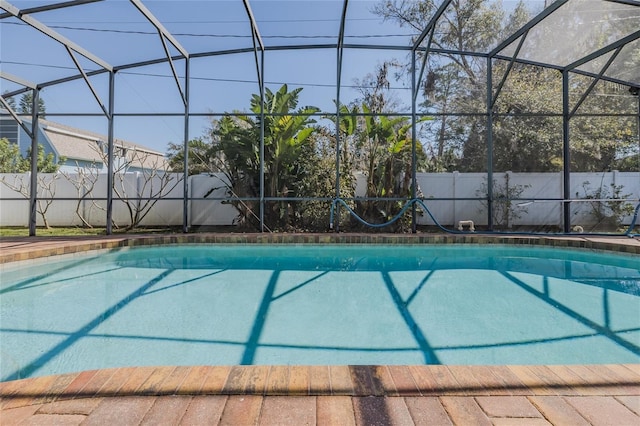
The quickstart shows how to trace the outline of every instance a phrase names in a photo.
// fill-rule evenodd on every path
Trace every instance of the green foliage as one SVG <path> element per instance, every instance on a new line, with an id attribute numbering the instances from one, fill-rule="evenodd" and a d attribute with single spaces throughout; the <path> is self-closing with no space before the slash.
<path id="1" fill-rule="evenodd" d="M 412 197 L 412 123 L 410 117 L 392 116 L 385 114 L 395 101 L 388 95 L 389 82 L 388 77 L 389 67 L 394 64 L 385 63 L 377 68 L 377 74 L 366 76 L 367 85 L 361 88 L 362 98 L 361 104 L 354 103 L 349 107 L 340 105 L 340 129 L 344 147 L 341 154 L 342 161 L 353 164 L 353 171 L 363 171 L 367 179 L 365 196 L 371 200 L 358 201 L 355 211 L 368 222 L 379 223 L 387 222 L 399 212 L 408 198 Z M 427 166 L 426 155 L 421 144 L 418 140 L 416 146 L 417 170 L 425 170 Z M 408 214 L 405 220 L 400 220 L 393 225 L 396 230 L 406 229 Z M 417 122 L 423 122 L 432 119 L 426 116 Z M 358 222 L 353 222 L 352 226 L 359 226 Z M 400 200 L 388 200 L 393 197 Z"/>
<path id="2" fill-rule="evenodd" d="M 214 123 L 211 131 L 212 151 L 221 161 L 220 169 L 226 173 L 232 186 L 232 193 L 238 197 L 260 197 L 260 141 L 261 129 L 264 128 L 264 173 L 265 193 L 266 197 L 294 197 L 301 165 L 299 161 L 303 152 L 308 152 L 308 145 L 313 143 L 312 137 L 316 129 L 311 125 L 316 122 L 310 116 L 319 111 L 317 107 L 307 106 L 298 108 L 298 99 L 301 88 L 290 91 L 285 83 L 276 93 L 266 88 L 263 103 L 259 95 L 253 94 L 249 108 L 257 117 L 238 113 L 225 115 L 222 119 Z M 288 203 L 284 202 L 271 203 L 265 213 L 265 220 L 270 228 L 289 226 L 291 221 L 289 214 L 284 214 L 288 209 Z M 244 220 L 250 220 L 257 209 L 257 203 L 235 203 Z M 263 110 L 265 114 L 263 124 L 260 115 Z"/>
<path id="3" fill-rule="evenodd" d="M 54 154 L 51 152 L 45 155 L 44 151 L 44 147 L 42 145 L 38 145 L 37 160 L 37 171 L 41 173 L 55 173 L 59 170 L 60 166 L 67 159 L 64 157 L 60 157 L 58 162 L 56 164 Z M 31 150 L 29 147 L 27 154 L 27 159 L 31 158 Z M 30 160 L 26 161 L 30 164 Z"/>
<path id="4" fill-rule="evenodd" d="M 21 114 L 28 114 L 28 115 L 32 114 L 33 108 L 33 94 L 29 91 L 24 94 L 20 99 L 17 112 Z M 38 99 L 38 110 L 40 117 L 45 118 L 46 113 L 46 109 L 44 100 L 40 96 Z"/>
<path id="5" fill-rule="evenodd" d="M 335 165 L 336 153 L 336 141 L 335 134 L 322 127 L 317 127 L 310 139 L 310 143 L 304 145 L 296 162 L 297 172 L 297 179 L 294 185 L 294 193 L 301 197 L 316 197 L 330 199 L 335 198 L 336 186 L 336 169 Z M 330 201 L 305 201 L 291 204 L 291 217 L 294 227 L 299 230 L 308 230 L 315 231 L 327 229 L 330 219 Z M 340 159 L 340 193 L 342 197 L 354 197 L 355 177 L 353 173 L 353 165 L 347 160 Z"/>
<path id="6" fill-rule="evenodd" d="M 28 160 L 24 159 L 21 154 L 18 145 L 10 142 L 5 138 L 0 138 L 0 173 L 22 173 L 30 169 Z"/>
<path id="7" fill-rule="evenodd" d="M 22 157 L 18 145 L 10 142 L 5 138 L 0 138 L 0 173 L 23 173 L 31 171 L 31 149 L 28 150 L 26 157 Z M 45 154 L 43 145 L 38 145 L 37 164 L 37 171 L 43 173 L 55 173 L 59 170 L 60 166 L 66 159 L 62 156 L 57 164 L 56 162 L 53 153 Z"/>
<path id="8" fill-rule="evenodd" d="M 15 111 L 16 109 L 16 102 L 14 97 L 6 97 L 8 98 L 4 98 L 9 107 Z M 3 95 L 7 93 L 7 91 L 5 91 L 4 90 Z"/>
<path id="9" fill-rule="evenodd" d="M 429 169 L 437 171 L 481 172 L 487 168 L 487 110 L 486 99 L 487 63 L 484 58 L 445 53 L 429 55 L 424 79 L 420 81 L 424 102 L 420 105 L 425 113 L 434 113 L 436 119 L 431 122 L 423 139 L 429 156 Z M 515 63 L 510 70 L 493 107 L 492 164 L 495 171 L 534 172 L 558 171 L 563 168 L 562 77 L 559 71 Z M 629 95 L 625 88 L 613 92 L 606 83 L 598 83 L 570 121 L 571 171 L 637 170 L 637 162 L 628 159 L 637 152 L 637 125 L 633 115 L 637 113 L 637 99 Z M 469 52 L 490 50 L 501 40 L 523 26 L 536 13 L 527 2 L 521 1 L 509 12 L 498 2 L 487 0 L 453 0 L 435 27 L 432 46 Z M 437 8 L 437 2 L 426 0 L 411 2 L 400 0 L 383 0 L 374 7 L 375 13 L 404 27 L 412 27 L 419 33 Z M 591 84 L 593 78 L 571 74 L 570 83 L 571 109 Z M 508 61 L 494 60 L 492 66 L 494 96 L 507 70 Z M 602 19 L 619 23 L 619 33 L 632 32 L 632 22 L 621 17 L 624 12 L 606 12 Z M 626 68 L 632 69 L 640 64 L 640 48 L 629 44 L 625 49 Z M 560 23 L 564 32 L 577 33 L 586 29 L 573 17 L 567 14 Z M 605 33 L 588 38 L 580 49 L 598 49 L 609 41 Z M 543 45 L 548 34 L 532 31 L 527 36 L 527 43 Z M 593 69 L 598 70 L 604 66 L 608 56 L 593 60 Z M 410 65 L 404 65 L 405 79 L 410 75 Z M 558 54 L 555 49 L 549 49 L 549 55 Z M 616 116 L 620 112 L 627 116 Z"/>
<path id="10" fill-rule="evenodd" d="M 215 165 L 216 159 L 211 146 L 201 138 L 197 138 L 189 141 L 189 146 L 188 157 L 189 161 L 188 166 L 188 175 L 193 175 L 203 173 L 211 173 L 218 171 Z M 172 172 L 180 172 L 184 171 L 184 148 L 182 144 L 169 143 L 167 153 L 169 161 L 169 167 Z"/>
<path id="11" fill-rule="evenodd" d="M 588 203 L 591 214 L 596 222 L 596 228 L 601 227 L 605 228 L 610 227 L 614 229 L 620 226 L 623 218 L 633 213 L 634 209 L 633 203 L 622 201 L 629 198 L 632 194 L 624 194 L 623 191 L 624 186 L 611 183 L 605 186 L 602 181 L 596 189 L 591 189 L 589 180 L 582 183 L 582 189 L 583 193 L 576 192 L 576 197 L 586 199 L 595 200 Z"/>
<path id="12" fill-rule="evenodd" d="M 519 199 L 526 189 L 530 188 L 532 185 L 512 184 L 509 183 L 509 174 L 506 174 L 506 179 L 504 184 L 499 183 L 494 179 L 492 184 L 493 202 L 492 218 L 494 226 L 504 228 L 510 228 L 514 221 L 522 217 L 522 215 L 528 213 L 527 205 L 518 204 L 513 202 Z M 476 195 L 480 197 L 487 197 L 481 202 L 484 208 L 480 211 L 485 213 L 488 209 L 488 188 L 486 177 L 481 184 L 481 188 L 476 191 Z"/>

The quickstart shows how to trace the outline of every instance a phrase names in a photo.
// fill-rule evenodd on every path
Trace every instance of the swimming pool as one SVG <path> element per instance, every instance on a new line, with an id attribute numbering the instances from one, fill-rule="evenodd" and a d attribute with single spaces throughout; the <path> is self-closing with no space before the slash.
<path id="1" fill-rule="evenodd" d="M 5 267 L 0 288 L 0 375 L 3 380 L 117 366 L 176 365 L 299 364 L 549 364 L 634 363 L 640 362 L 640 261 L 639 257 L 574 250 L 492 245 L 270 245 L 188 245 L 126 249 L 60 260 Z"/>

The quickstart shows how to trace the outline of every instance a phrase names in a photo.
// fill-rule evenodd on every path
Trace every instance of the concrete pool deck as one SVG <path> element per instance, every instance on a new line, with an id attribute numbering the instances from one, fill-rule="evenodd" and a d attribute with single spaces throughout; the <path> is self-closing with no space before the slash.
<path id="1" fill-rule="evenodd" d="M 536 425 L 540 424 L 601 425 L 640 425 L 640 364 L 612 365 L 510 366 L 193 366 L 131 367 L 89 371 L 5 382 L 0 383 L 0 425 L 23 424 L 125 424 L 235 424 L 293 425 L 314 424 L 453 424 Z M 22 238 L 0 238 L 0 264 L 64 254 L 141 245 L 184 243 L 383 243 L 389 244 L 466 243 L 524 244 L 600 249 L 640 255 L 640 240 L 624 237 L 520 237 L 473 235 L 310 234 L 179 234 L 65 238 L 38 237 Z"/>

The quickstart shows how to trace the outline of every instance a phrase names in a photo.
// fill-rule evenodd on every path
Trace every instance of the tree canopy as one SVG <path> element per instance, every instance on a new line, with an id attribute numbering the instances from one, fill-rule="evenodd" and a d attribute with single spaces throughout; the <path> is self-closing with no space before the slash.
<path id="1" fill-rule="evenodd" d="M 508 61 L 495 59 L 488 71 L 486 59 L 472 56 L 442 53 L 429 55 L 424 79 L 420 84 L 424 100 L 420 106 L 423 112 L 432 113 L 437 119 L 430 123 L 423 141 L 429 156 L 429 169 L 435 171 L 485 171 L 487 163 L 487 101 L 486 88 L 487 74 L 491 71 L 494 83 L 493 132 L 493 166 L 495 171 L 534 172 L 558 171 L 562 169 L 562 76 L 559 71 L 530 65 L 514 64 L 498 94 L 496 88 L 508 69 Z M 637 99 L 609 84 L 600 82 L 570 120 L 571 158 L 571 171 L 628 170 L 629 156 L 638 155 L 637 138 L 637 125 L 633 117 L 616 116 L 615 112 L 637 112 Z M 435 29 L 432 45 L 437 48 L 471 52 L 486 51 L 519 28 L 533 16 L 523 0 L 508 11 L 498 2 L 483 0 L 453 0 Z M 378 3 L 374 9 L 377 14 L 400 25 L 421 29 L 434 12 L 436 5 L 430 1 L 407 2 L 402 0 L 387 0 Z M 572 107 L 592 83 L 592 78 L 573 75 L 570 82 Z M 589 43 L 604 43 L 604 37 L 590 41 Z M 575 23 L 566 21 L 566 27 L 570 29 Z M 409 66 L 407 62 L 405 76 L 409 76 Z M 640 66 L 640 55 L 635 55 L 636 61 Z"/>

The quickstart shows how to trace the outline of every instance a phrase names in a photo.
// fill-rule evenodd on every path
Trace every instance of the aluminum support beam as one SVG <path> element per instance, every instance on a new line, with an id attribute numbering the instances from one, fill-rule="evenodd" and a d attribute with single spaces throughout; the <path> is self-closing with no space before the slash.
<path id="1" fill-rule="evenodd" d="M 569 133 L 570 129 L 569 102 L 569 71 L 565 70 L 562 74 L 563 110 L 563 201 L 563 230 L 565 233 L 569 233 L 571 229 L 571 205 L 569 200 L 571 199 L 571 186 L 570 181 L 571 175 L 570 140 Z"/>
<path id="2" fill-rule="evenodd" d="M 107 148 L 107 191 L 106 226 L 106 235 L 112 235 L 113 217 L 113 201 L 114 167 L 114 118 L 115 88 L 115 72 L 109 72 L 109 104 L 108 125 Z"/>
<path id="3" fill-rule="evenodd" d="M 249 18 L 252 29 L 260 47 L 260 50 L 264 51 L 265 47 L 259 32 L 257 24 L 251 8 L 249 0 L 242 0 Z"/>
<path id="4" fill-rule="evenodd" d="M 189 92 L 190 70 L 190 59 L 185 57 L 185 94 L 184 101 L 185 99 L 184 112 L 184 140 L 183 187 L 183 233 L 187 233 L 189 230 L 189 205 L 190 201 L 189 196 L 190 191 L 188 177 L 189 179 Z"/>
<path id="5" fill-rule="evenodd" d="M 569 114 L 569 118 L 573 117 L 586 98 L 592 91 L 595 86 L 600 80 L 603 75 L 613 62 L 620 52 L 624 46 L 620 46 L 608 60 L 601 70 L 597 77 L 593 81 L 583 94 Z"/>
<path id="6" fill-rule="evenodd" d="M 529 32 L 525 32 L 521 38 L 519 43 L 514 54 L 511 59 L 503 77 L 498 85 L 496 89 L 495 96 L 493 93 L 492 96 L 490 106 L 492 108 L 494 107 L 498 97 L 507 79 L 519 53 L 528 33 Z"/>
<path id="7" fill-rule="evenodd" d="M 22 9 L 22 14 L 31 14 L 49 11 L 67 7 L 103 1 L 105 0 L 73 0 L 69 1 L 35 7 Z M 0 15 L 0 20 L 9 17 L 14 16 L 9 13 L 4 13 Z"/>
<path id="8" fill-rule="evenodd" d="M 440 18 L 448 7 L 452 0 L 445 0 L 443 2 L 435 13 L 431 18 L 422 32 L 418 37 L 414 43 L 412 48 L 412 52 L 416 50 L 422 42 L 428 33 L 432 31 Z"/>
<path id="9" fill-rule="evenodd" d="M 413 96 L 412 95 L 411 114 L 411 124 L 412 132 L 411 136 L 412 142 L 412 183 L 411 196 L 412 200 L 415 200 L 417 196 L 417 153 L 416 146 L 417 142 L 416 137 L 417 126 L 416 119 L 416 96 L 417 92 L 416 88 L 417 84 L 416 79 L 416 51 L 412 49 L 411 56 L 411 85 Z M 412 233 L 417 233 L 417 215 L 415 201 L 412 205 Z M 426 64 L 427 57 L 425 55 L 423 64 Z M 421 77 L 422 73 L 423 67 L 421 71 Z"/>
<path id="10" fill-rule="evenodd" d="M 638 169 L 640 172 L 640 96 L 637 91 L 635 95 L 636 96 L 637 102 L 637 128 L 636 126 L 638 145 Z"/>
<path id="11" fill-rule="evenodd" d="M 185 91 L 180 83 L 179 77 L 177 74 L 175 67 L 174 62 L 170 54 L 170 52 L 166 43 L 165 38 L 160 30 L 157 30 L 167 59 L 169 63 L 172 74 L 180 95 L 182 101 L 184 106 L 186 106 L 187 102 Z M 185 59 L 189 59 L 186 56 Z"/>
<path id="12" fill-rule="evenodd" d="M 266 47 L 264 51 L 302 50 L 323 49 L 335 49 L 337 44 L 329 44 L 327 45 L 310 45 L 278 46 Z M 190 59 L 205 57 L 220 56 L 253 52 L 255 48 L 243 48 L 212 52 L 198 53 L 190 55 Z M 145 66 L 158 64 L 166 62 L 167 58 L 156 59 L 117 66 L 112 69 L 118 71 L 131 69 Z M 40 89 L 76 80 L 81 79 L 82 75 L 74 75 L 37 84 Z M 476 52 L 465 52 L 446 49 L 432 48 L 429 52 L 443 54 L 455 54 L 478 57 L 487 57 L 487 55 Z M 555 65 L 547 64 L 535 61 L 516 59 L 516 63 L 521 63 L 527 65 L 537 66 L 562 71 L 564 67 Z M 348 44 L 344 44 L 343 49 L 387 49 L 389 46 L 369 46 Z M 602 80 L 629 86 L 630 82 L 610 77 L 602 76 Z M 573 73 L 590 77 L 596 77 L 596 74 L 585 71 L 574 69 Z M 107 70 L 86 71 L 86 76 L 90 77 L 108 72 Z M 21 89 L 3 94 L 5 96 L 13 96 L 25 93 L 27 90 Z M 512 56 L 495 55 L 494 59 L 499 59 L 507 61 L 511 60 Z M 401 50 L 406 51 L 411 49 L 406 47 L 394 46 L 389 50 Z M 172 60 L 179 60 L 183 57 L 173 55 Z M 416 50 L 423 51 L 426 49 L 421 48 Z"/>
<path id="13" fill-rule="evenodd" d="M 432 30 L 429 35 L 429 39 L 426 48 L 425 47 L 422 63 L 419 77 L 417 79 L 417 83 L 413 89 L 412 94 L 413 92 L 413 97 L 414 101 L 417 100 L 419 85 L 422 80 L 423 75 L 425 70 L 428 63 L 428 57 L 431 50 L 431 47 L 435 31 L 435 28 L 433 32 Z M 416 50 L 411 50 L 413 54 Z"/>
<path id="14" fill-rule="evenodd" d="M 25 125 L 23 121 L 11 107 L 1 95 L 0 97 L 0 104 L 11 116 L 26 133 L 31 139 L 33 136 L 32 129 L 31 129 Z"/>
<path id="15" fill-rule="evenodd" d="M 37 85 L 36 84 L 29 81 L 5 72 L 0 70 L 0 79 L 4 79 L 28 88 L 31 89 L 36 89 Z"/>
<path id="16" fill-rule="evenodd" d="M 243 0 L 246 12 L 249 19 L 252 33 L 253 50 L 260 93 L 260 152 L 259 156 L 260 160 L 260 210 L 259 214 L 260 228 L 260 232 L 264 232 L 266 226 L 264 222 L 265 204 L 265 172 L 264 168 L 265 150 L 264 142 L 265 130 L 265 113 L 264 109 L 265 97 L 264 64 L 264 57 L 265 47 L 260 34 L 249 0 Z M 260 53 L 260 58 L 258 55 L 258 50 Z"/>
<path id="17" fill-rule="evenodd" d="M 341 143 L 340 136 L 341 129 L 340 128 L 341 116 L 340 112 L 341 106 L 340 100 L 342 68 L 344 47 L 344 37 L 346 22 L 346 18 L 348 7 L 348 0 L 344 0 L 341 16 L 337 46 L 336 81 L 336 160 L 335 171 L 336 175 L 335 192 L 335 198 L 340 198 L 341 194 L 340 187 L 341 183 L 340 162 Z M 339 233 L 340 223 L 340 206 L 338 203 L 336 211 L 335 231 Z"/>
<path id="18" fill-rule="evenodd" d="M 181 54 L 184 58 L 188 58 L 189 54 L 187 51 L 174 37 L 153 14 L 152 12 L 148 10 L 144 4 L 139 0 L 129 0 L 145 17 L 158 31 L 161 37 L 167 39 Z"/>
<path id="19" fill-rule="evenodd" d="M 563 70 L 567 70 L 572 71 L 576 68 L 589 62 L 594 59 L 603 55 L 607 53 L 634 41 L 640 39 L 640 30 L 635 32 L 604 47 L 595 51 L 588 55 L 576 61 L 575 61 L 563 68 Z"/>
<path id="20" fill-rule="evenodd" d="M 4 94 L 0 96 L 0 103 L 4 109 L 6 109 L 12 117 L 21 127 L 27 134 L 31 138 L 33 138 L 32 130 L 27 127 L 22 120 L 6 101 L 3 96 L 12 97 L 8 94 Z M 0 79 L 4 79 L 23 86 L 32 90 L 37 90 L 36 84 L 5 72 L 0 71 Z"/>
<path id="21" fill-rule="evenodd" d="M 264 77 L 260 65 L 260 60 L 258 56 L 258 45 L 256 44 L 257 40 L 257 36 L 255 31 L 252 26 L 252 40 L 254 57 L 254 61 L 256 68 L 256 72 L 259 86 L 264 84 Z M 260 52 L 264 53 L 264 50 L 260 50 Z"/>
<path id="22" fill-rule="evenodd" d="M 162 44 L 165 55 L 168 61 L 182 100 L 185 106 L 187 102 L 185 92 L 182 88 L 174 65 L 172 56 L 167 45 L 166 40 L 167 40 L 177 49 L 184 59 L 189 58 L 189 53 L 175 38 L 143 3 L 139 0 L 129 0 L 145 17 L 157 30 Z"/>
<path id="23" fill-rule="evenodd" d="M 113 67 L 105 61 L 58 33 L 52 29 L 33 18 L 28 15 L 26 15 L 19 9 L 9 3 L 5 0 L 0 0 L 0 7 L 15 17 L 49 37 L 69 48 L 105 69 L 105 70 L 112 71 Z"/>
<path id="24" fill-rule="evenodd" d="M 512 35 L 499 44 L 489 53 L 489 57 L 493 57 L 535 26 L 569 1 L 570 0 L 557 0 L 545 9 Z"/>
<path id="25" fill-rule="evenodd" d="M 265 172 L 264 168 L 265 148 L 264 138 L 265 136 L 265 113 L 264 109 L 265 99 L 265 87 L 264 80 L 262 80 L 259 85 L 261 106 L 260 109 L 260 209 L 259 213 L 260 227 L 261 232 L 264 232 L 265 226 L 264 220 L 265 204 L 264 206 L 265 198 Z M 265 53 L 262 49 L 260 59 L 260 68 L 264 71 L 264 63 Z"/>
<path id="26" fill-rule="evenodd" d="M 634 0 L 604 0 L 606 1 L 614 3 L 617 3 L 625 5 L 640 7 L 640 1 Z"/>
<path id="27" fill-rule="evenodd" d="M 487 139 L 487 196 L 488 216 L 487 218 L 488 230 L 493 231 L 493 197 L 494 199 L 493 192 L 493 111 L 491 103 L 493 95 L 492 66 L 492 60 L 489 56 L 487 59 L 487 91 L 486 95 L 487 109 L 487 127 L 486 131 Z"/>
<path id="28" fill-rule="evenodd" d="M 636 90 L 635 94 L 637 101 L 637 107 L 636 128 L 637 136 L 638 148 L 638 169 L 640 172 L 640 96 Z"/>
<path id="29" fill-rule="evenodd" d="M 95 99 L 105 115 L 105 116 L 109 117 L 109 113 L 103 103 L 90 81 L 87 75 L 81 66 L 79 62 L 75 56 L 72 50 L 67 46 L 65 46 L 67 51 L 74 63 L 79 72 L 81 73 L 82 77 L 90 90 Z"/>
<path id="30" fill-rule="evenodd" d="M 30 208 L 29 213 L 29 236 L 36 236 L 37 200 L 38 186 L 37 182 L 38 172 L 38 143 L 39 125 L 38 121 L 39 117 L 39 89 L 32 89 L 32 112 L 31 147 L 30 200 L 29 204 Z"/>

